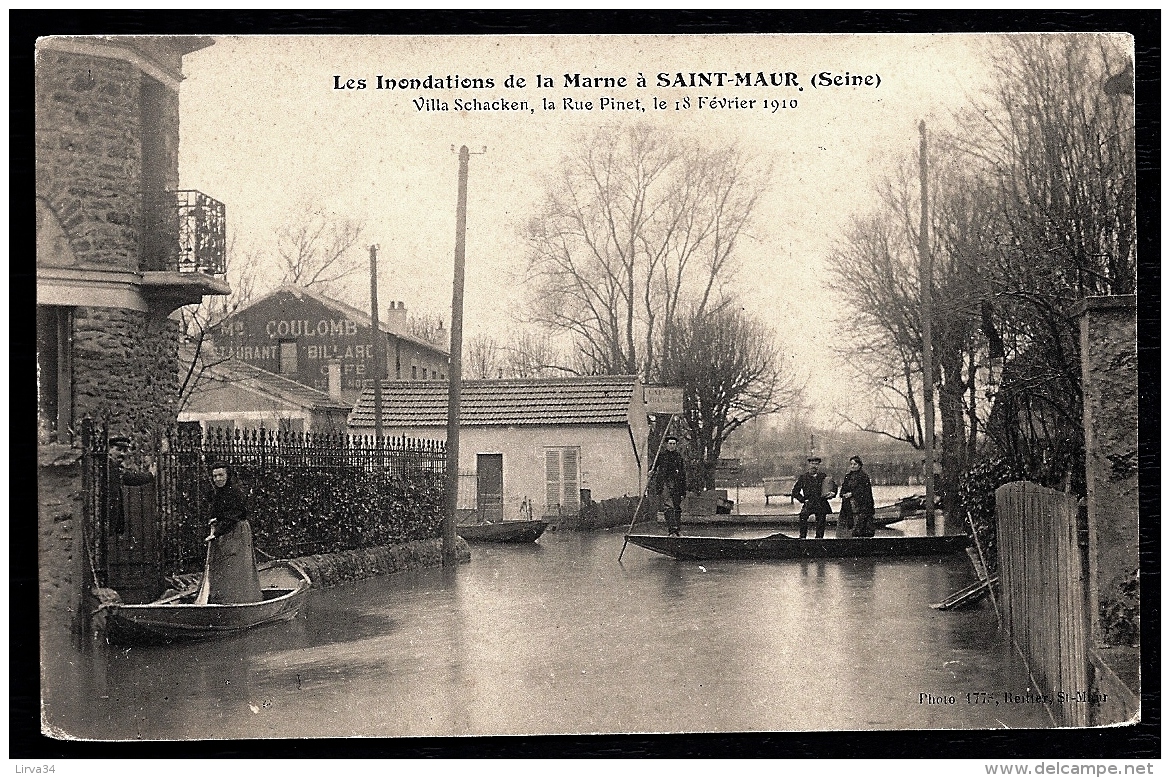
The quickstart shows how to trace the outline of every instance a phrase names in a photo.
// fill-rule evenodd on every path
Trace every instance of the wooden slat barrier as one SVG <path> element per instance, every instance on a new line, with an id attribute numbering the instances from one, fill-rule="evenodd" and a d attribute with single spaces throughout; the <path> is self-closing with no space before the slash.
<path id="1" fill-rule="evenodd" d="M 1088 726 L 1088 706 L 1074 695 L 1089 692 L 1088 677 L 1087 613 L 1084 592 L 1084 565 L 1077 541 L 1078 499 L 1074 496 L 1025 482 L 1015 482 L 996 489 L 996 502 L 999 574 L 1001 585 L 1004 626 L 1027 663 L 1033 679 L 1050 702 L 1049 707 L 1058 726 Z"/>

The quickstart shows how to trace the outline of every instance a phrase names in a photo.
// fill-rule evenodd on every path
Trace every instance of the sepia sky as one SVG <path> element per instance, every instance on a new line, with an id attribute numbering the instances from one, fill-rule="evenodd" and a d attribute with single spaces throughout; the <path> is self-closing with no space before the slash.
<path id="1" fill-rule="evenodd" d="M 380 304 L 403 299 L 411 312 L 450 315 L 458 145 L 487 152 L 470 157 L 464 340 L 485 332 L 504 338 L 524 309 L 518 279 L 525 255 L 518 228 L 533 214 L 543 190 L 542 177 L 554 174 L 575 130 L 637 122 L 701 138 L 714 145 L 736 142 L 773 167 L 772 185 L 755 212 L 754 227 L 738 249 L 740 295 L 747 309 L 774 327 L 790 363 L 809 374 L 808 410 L 820 424 L 833 423 L 840 408 L 861 420 L 874 400 L 850 388 L 831 348 L 847 318 L 829 292 L 824 260 L 850 218 L 872 201 L 873 179 L 918 152 L 918 120 L 942 128 L 953 111 L 988 85 L 987 35 L 740 35 L 736 36 L 250 37 L 218 38 L 215 45 L 186 57 L 181 95 L 180 186 L 200 190 L 226 203 L 230 231 L 237 232 L 237 246 L 272 251 L 273 230 L 290 210 L 305 201 L 367 222 L 366 238 L 353 257 L 365 268 L 365 244 L 380 244 Z M 795 72 L 802 88 L 736 87 L 731 74 L 723 87 L 659 87 L 656 74 L 761 72 Z M 526 99 L 535 112 L 418 111 L 414 99 Z M 495 79 L 494 89 L 377 90 L 378 76 L 388 79 L 458 76 Z M 881 75 L 878 87 L 812 87 L 813 76 L 821 72 Z M 566 88 L 564 76 L 626 77 L 626 88 Z M 755 109 L 698 109 L 698 97 L 756 99 Z M 601 97 L 641 101 L 645 112 L 600 110 Z M 592 111 L 563 111 L 565 97 L 594 101 Z M 368 278 L 354 278 L 352 301 L 368 300 Z M 335 76 L 367 82 L 365 90 L 334 89 Z M 798 107 L 761 110 L 764 99 L 795 100 Z M 510 73 L 525 79 L 525 88 L 504 88 Z M 536 74 L 552 78 L 554 87 L 537 88 Z M 691 97 L 690 110 L 674 110 L 674 102 Z M 555 101 L 558 110 L 542 111 L 542 97 Z M 650 109 L 652 97 L 667 102 L 667 110 Z M 639 72 L 649 86 L 635 86 Z"/>

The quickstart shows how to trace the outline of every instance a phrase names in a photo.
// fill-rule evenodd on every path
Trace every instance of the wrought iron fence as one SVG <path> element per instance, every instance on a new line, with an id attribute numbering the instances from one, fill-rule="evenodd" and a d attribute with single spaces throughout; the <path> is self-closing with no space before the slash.
<path id="1" fill-rule="evenodd" d="M 440 537 L 446 453 L 440 441 L 386 437 L 380 443 L 371 436 L 280 432 L 262 429 L 212 433 L 206 439 L 187 431 L 168 437 L 157 458 L 164 567 L 181 571 L 196 569 L 203 562 L 206 515 L 213 489 L 209 478 L 213 464 L 227 463 L 247 501 L 256 549 L 273 557 L 292 557 Z"/>

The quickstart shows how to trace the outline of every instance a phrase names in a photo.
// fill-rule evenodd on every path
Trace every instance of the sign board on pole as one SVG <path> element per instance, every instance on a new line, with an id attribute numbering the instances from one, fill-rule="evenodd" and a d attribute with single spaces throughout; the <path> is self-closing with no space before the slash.
<path id="1" fill-rule="evenodd" d="M 647 413 L 681 415 L 683 411 L 683 389 L 679 387 L 657 386 L 644 386 L 643 390 Z"/>

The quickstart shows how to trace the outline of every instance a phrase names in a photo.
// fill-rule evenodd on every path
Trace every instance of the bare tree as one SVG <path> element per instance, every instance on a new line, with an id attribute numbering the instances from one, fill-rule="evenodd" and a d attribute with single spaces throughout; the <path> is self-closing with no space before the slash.
<path id="1" fill-rule="evenodd" d="M 468 378 L 478 379 L 502 378 L 504 366 L 503 353 L 504 349 L 494 337 L 487 335 L 478 335 L 469 339 L 464 346 L 463 366 Z"/>
<path id="2" fill-rule="evenodd" d="M 443 347 L 447 346 L 447 332 L 443 325 L 443 318 L 436 314 L 422 314 L 411 314 L 407 319 L 407 333 L 422 339 L 434 345 Z"/>
<path id="3" fill-rule="evenodd" d="M 532 321 L 573 337 L 576 362 L 582 372 L 640 374 L 646 381 L 655 375 L 664 345 L 670 341 L 681 305 L 695 306 L 702 313 L 720 305 L 734 273 L 733 257 L 764 185 L 751 161 L 736 148 L 711 150 L 643 126 L 617 131 L 604 127 L 581 137 L 575 152 L 563 161 L 560 174 L 547 183 L 546 208 L 528 223 L 524 236 L 530 249 L 526 280 L 532 295 Z"/>
<path id="4" fill-rule="evenodd" d="M 281 283 L 327 291 L 361 270 L 360 260 L 351 255 L 351 250 L 359 245 L 365 228 L 363 220 L 335 216 L 318 206 L 301 206 L 294 209 L 283 225 L 276 229 L 275 246 L 282 275 Z"/>
<path id="5" fill-rule="evenodd" d="M 205 296 L 198 305 L 186 306 L 179 309 L 182 347 L 180 354 L 178 411 L 182 411 L 203 382 L 207 368 L 222 359 L 211 352 L 211 343 L 222 324 L 255 297 L 265 270 L 264 263 L 256 249 L 240 249 L 237 235 L 233 234 L 227 246 L 228 271 L 226 277 L 232 291 L 228 296 Z"/>
<path id="6" fill-rule="evenodd" d="M 700 467 L 704 487 L 714 486 L 714 473 L 724 442 L 744 423 L 764 415 L 778 412 L 798 401 L 804 392 L 802 380 L 789 369 L 782 368 L 775 333 L 736 306 L 728 305 L 718 310 L 702 312 L 695 305 L 681 323 L 664 356 L 663 381 L 684 389 L 684 414 L 693 438 L 694 451 Z"/>

